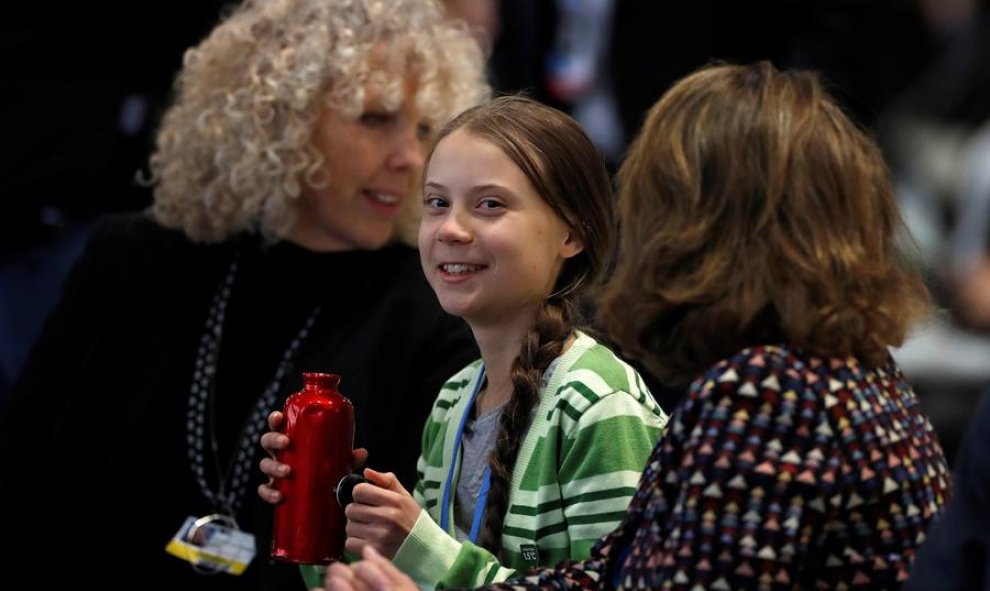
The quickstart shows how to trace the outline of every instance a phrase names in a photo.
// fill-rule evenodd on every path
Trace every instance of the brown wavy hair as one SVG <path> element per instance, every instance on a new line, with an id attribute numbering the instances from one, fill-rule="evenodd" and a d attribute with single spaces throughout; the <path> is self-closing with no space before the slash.
<path id="1" fill-rule="evenodd" d="M 749 65 L 709 65 L 679 81 L 653 106 L 618 175 L 621 240 L 615 273 L 600 300 L 599 320 L 625 353 L 641 360 L 664 381 L 683 386 L 712 363 L 749 345 L 785 341 L 820 356 L 854 356 L 873 366 L 886 360 L 887 347 L 901 344 L 913 323 L 928 313 L 931 300 L 919 274 L 905 263 L 903 245 L 911 242 L 894 197 L 888 170 L 876 142 L 846 117 L 812 72 L 777 70 L 768 61 Z"/>
<path id="2" fill-rule="evenodd" d="M 438 141 L 458 129 L 498 147 L 525 175 L 538 193 L 583 245 L 583 250 L 565 262 L 552 294 L 544 301 L 511 369 L 514 390 L 501 415 L 495 448 L 490 458 L 491 480 L 479 544 L 498 556 L 511 478 L 522 438 L 528 427 L 532 412 L 538 403 L 541 378 L 551 362 L 560 355 L 577 322 L 581 299 L 600 283 L 608 262 L 615 231 L 613 193 L 603 158 L 581 126 L 566 114 L 523 96 L 513 95 L 498 98 L 485 105 L 474 107 L 457 116 L 440 131 Z"/>

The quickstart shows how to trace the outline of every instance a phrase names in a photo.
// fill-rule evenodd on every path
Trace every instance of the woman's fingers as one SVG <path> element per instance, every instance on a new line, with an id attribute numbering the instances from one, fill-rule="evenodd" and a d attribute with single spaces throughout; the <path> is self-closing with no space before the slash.
<path id="1" fill-rule="evenodd" d="M 263 500 L 271 504 L 278 504 L 282 499 L 282 494 L 271 485 L 271 481 L 267 484 L 261 484 L 258 488 L 258 494 Z"/>
<path id="2" fill-rule="evenodd" d="M 328 567 L 325 579 L 325 583 L 327 591 L 370 591 L 364 583 L 358 580 L 350 566 L 340 562 L 335 562 Z"/>
<path id="3" fill-rule="evenodd" d="M 328 568 L 325 581 L 327 591 L 418 591 L 419 587 L 414 583 L 412 579 L 400 571 L 386 558 L 369 545 L 364 548 L 361 553 L 363 560 L 349 565 L 341 563 L 334 563 Z"/>
<path id="4" fill-rule="evenodd" d="M 291 473 L 291 469 L 288 465 L 271 458 L 263 458 L 259 463 L 260 468 L 263 473 L 272 478 L 283 478 L 287 476 Z"/>
<path id="5" fill-rule="evenodd" d="M 367 546 L 362 553 L 364 560 L 355 564 L 353 570 L 358 579 L 362 580 L 377 591 L 418 591 L 419 588 L 411 578 L 399 570 L 390 560 L 383 556 L 373 546 Z"/>
<path id="6" fill-rule="evenodd" d="M 282 478 L 288 475 L 291 471 L 288 465 L 279 462 L 271 458 L 263 458 L 259 463 L 261 471 L 269 477 L 268 482 L 260 485 L 257 490 L 260 497 L 265 501 L 272 504 L 276 504 L 282 500 L 282 495 L 274 486 L 276 478 Z"/>
<path id="7" fill-rule="evenodd" d="M 289 443 L 289 438 L 284 434 L 274 431 L 270 431 L 263 434 L 260 439 L 261 446 L 273 457 L 275 452 L 280 451 L 288 447 Z"/>

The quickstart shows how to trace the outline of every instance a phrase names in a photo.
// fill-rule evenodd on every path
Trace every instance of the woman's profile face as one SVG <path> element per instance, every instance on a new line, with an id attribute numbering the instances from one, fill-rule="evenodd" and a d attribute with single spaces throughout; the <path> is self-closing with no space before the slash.
<path id="1" fill-rule="evenodd" d="M 393 237 L 399 214 L 419 180 L 426 153 L 433 131 L 413 103 L 418 84 L 411 76 L 404 81 L 404 98 L 398 109 L 386 110 L 378 92 L 370 86 L 366 88 L 363 112 L 355 119 L 347 118 L 333 108 L 324 108 L 316 124 L 312 143 L 324 158 L 320 177 L 330 180 L 320 188 L 305 186 L 299 202 L 296 222 L 286 239 L 315 251 L 372 250 L 385 246 Z"/>

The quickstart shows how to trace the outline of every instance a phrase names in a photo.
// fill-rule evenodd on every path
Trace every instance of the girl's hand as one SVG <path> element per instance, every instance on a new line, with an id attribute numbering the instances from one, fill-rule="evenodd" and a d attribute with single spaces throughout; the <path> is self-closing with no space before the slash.
<path id="1" fill-rule="evenodd" d="M 354 553 L 362 553 L 365 547 L 372 546 L 383 556 L 391 559 L 408 536 L 420 515 L 421 509 L 410 493 L 403 488 L 393 473 L 380 473 L 371 469 L 365 469 L 363 473 L 370 483 L 357 484 L 353 491 L 353 502 L 344 509 L 348 520 L 346 531 L 348 537 L 345 543 L 345 550 Z"/>
<path id="2" fill-rule="evenodd" d="M 412 579 L 400 571 L 387 559 L 376 552 L 373 546 L 367 545 L 362 554 L 364 560 L 348 565 L 336 561 L 328 568 L 325 583 L 327 591 L 418 591 L 419 588 Z"/>

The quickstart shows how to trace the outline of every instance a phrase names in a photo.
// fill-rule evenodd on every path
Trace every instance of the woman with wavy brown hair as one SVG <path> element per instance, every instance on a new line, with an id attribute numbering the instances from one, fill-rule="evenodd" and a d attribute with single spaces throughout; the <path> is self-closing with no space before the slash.
<path id="1" fill-rule="evenodd" d="M 644 360 L 659 376 L 674 383 L 687 383 L 714 362 L 748 345 L 786 341 L 811 353 L 832 356 L 854 356 L 873 366 L 884 364 L 888 356 L 887 347 L 901 345 L 910 327 L 929 311 L 929 297 L 919 275 L 903 264 L 899 240 L 907 238 L 882 155 L 875 143 L 849 121 L 809 73 L 776 72 L 766 63 L 728 75 L 725 69 L 714 68 L 697 73 L 666 95 L 656 108 L 621 169 L 622 254 L 609 290 L 602 297 L 600 318 L 626 352 Z"/>
<path id="2" fill-rule="evenodd" d="M 589 560 L 536 571 L 499 588 L 804 589 L 898 589 L 903 582 L 927 527 L 948 498 L 948 471 L 938 441 L 911 388 L 888 352 L 928 310 L 928 295 L 917 274 L 902 262 L 898 239 L 906 237 L 883 159 L 874 142 L 847 118 L 811 73 L 778 70 L 766 62 L 743 66 L 711 65 L 681 80 L 654 105 L 619 174 L 621 238 L 615 273 L 600 301 L 600 320 L 618 344 L 668 381 L 686 385 L 686 393 L 652 455 L 623 523 L 594 547 Z M 403 587 L 402 575 L 370 551 L 365 562 L 328 572 L 331 589 Z"/>

